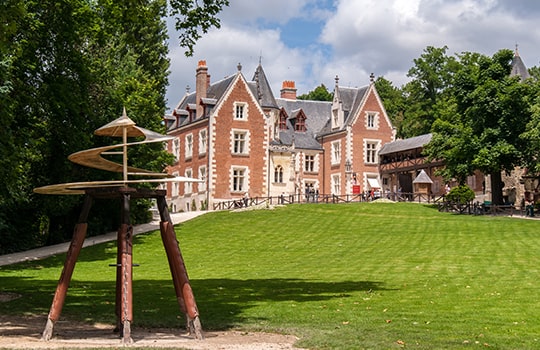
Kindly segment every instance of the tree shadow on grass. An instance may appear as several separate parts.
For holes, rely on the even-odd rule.
[[[204,328],[210,330],[225,330],[246,322],[247,310],[262,304],[292,301],[297,304],[347,298],[358,292],[387,290],[381,282],[367,281],[347,281],[331,282],[296,279],[199,279],[190,281],[192,286],[203,323]],[[133,298],[134,326],[184,328],[185,321],[176,300],[173,284],[171,280],[135,280],[133,282]],[[72,280],[63,309],[61,319],[83,321],[89,323],[115,323],[115,281],[97,281]],[[52,301],[57,281],[28,279],[23,277],[5,277],[4,281],[7,288],[0,289],[0,293],[18,293],[21,297],[7,302],[0,302],[0,314],[25,315],[41,315],[44,323]],[[64,327],[70,327],[68,322]]]
[[[352,297],[352,293],[382,290],[387,290],[381,282],[367,281],[347,281],[331,282],[296,279],[251,279],[247,280],[229,279],[199,279],[191,282],[201,315],[207,328],[219,330],[232,327],[245,321],[244,311],[248,309],[264,303],[278,303],[291,301],[299,304],[312,302],[327,301]]]

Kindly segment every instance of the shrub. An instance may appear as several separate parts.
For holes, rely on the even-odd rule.
[[[459,186],[452,188],[448,194],[446,196],[446,200],[452,202],[463,204],[465,204],[472,201],[475,197],[475,193],[474,192],[471,188],[466,185],[459,185]]]

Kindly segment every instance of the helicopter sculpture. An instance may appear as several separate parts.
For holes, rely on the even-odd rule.
[[[130,199],[143,198],[155,198],[160,216],[160,228],[161,236],[167,256],[178,303],[182,312],[185,314],[188,331],[198,339],[203,338],[199,314],[184,262],[174,230],[174,225],[169,214],[165,197],[167,191],[159,189],[137,188],[132,185],[146,183],[163,184],[169,182],[203,182],[198,179],[175,176],[134,167],[128,165],[128,147],[155,142],[165,142],[173,138],[137,126],[135,122],[128,117],[124,108],[122,116],[96,130],[94,134],[100,136],[121,137],[122,143],[79,151],[68,156],[68,160],[84,166],[122,174],[122,180],[75,182],[50,185],[37,188],[33,191],[40,194],[75,195],[85,195],[83,206],[74,231],[60,278],[54,296],[42,336],[42,340],[50,340],[53,333],[54,325],[59,319],[77,259],[86,236],[87,228],[87,219],[94,199],[121,199],[121,221],[117,237],[116,286],[116,305],[117,329],[120,331],[123,343],[131,343],[131,325],[133,321],[132,294],[132,243],[133,229],[130,223]],[[121,156],[123,162],[119,163],[103,157]],[[127,142],[132,137],[145,138],[141,141]]]

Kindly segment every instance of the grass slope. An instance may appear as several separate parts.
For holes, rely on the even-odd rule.
[[[388,349],[405,347],[416,349],[457,349],[466,348],[535,349],[540,346],[539,301],[535,293],[540,287],[538,275],[540,237],[537,221],[501,217],[456,215],[441,213],[429,206],[407,203],[334,204],[292,205],[271,210],[209,213],[178,226],[177,233],[205,329],[239,329],[291,333],[303,338],[297,345],[317,349]],[[134,237],[134,262],[141,265],[134,270],[134,325],[182,327],[183,321],[176,302],[166,258],[158,232]],[[115,262],[115,242],[83,249],[79,259],[62,314],[65,319],[114,322],[114,301],[115,269],[107,265]],[[47,314],[63,263],[64,255],[48,259],[0,268],[0,291],[20,293],[23,298],[0,304],[0,313],[22,313]]]

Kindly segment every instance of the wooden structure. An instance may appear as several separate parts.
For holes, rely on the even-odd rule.
[[[54,296],[46,324],[42,336],[42,340],[51,340],[54,325],[59,319],[74,269],[87,232],[87,220],[94,199],[121,199],[120,222],[117,239],[116,282],[116,306],[117,328],[121,333],[122,343],[131,343],[131,325],[133,321],[132,296],[132,247],[133,229],[130,223],[130,199],[151,198],[156,199],[161,220],[160,225],[161,236],[168,260],[177,299],[181,310],[186,316],[188,331],[198,339],[202,339],[202,329],[196,304],[182,256],[167,207],[165,190],[155,190],[130,187],[138,183],[199,182],[197,179],[173,177],[164,173],[155,173],[127,166],[127,147],[136,144],[167,141],[168,137],[137,127],[133,121],[128,118],[124,110],[122,117],[97,130],[96,135],[121,136],[124,141],[120,144],[82,151],[71,155],[69,159],[79,164],[110,171],[123,173],[123,181],[80,182],[52,185],[34,189],[35,192],[45,194],[85,194],[84,203],[74,231],[60,278]],[[118,164],[101,157],[108,154],[123,154],[123,164]],[[127,136],[143,136],[146,140],[127,144]],[[146,176],[146,179],[129,179],[132,175]],[[110,151],[117,148],[122,148],[119,152]]]
[[[414,189],[416,194],[417,193],[427,195],[432,195],[431,186],[434,183],[426,173],[424,169],[422,169],[418,175],[413,181]]]

